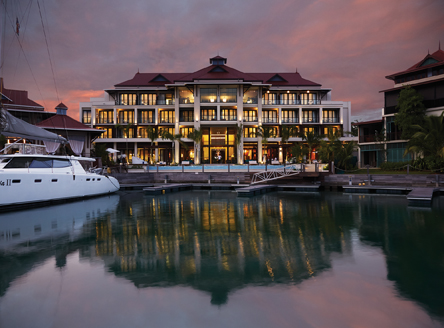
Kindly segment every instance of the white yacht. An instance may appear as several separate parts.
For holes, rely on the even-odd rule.
[[[115,192],[120,188],[119,182],[113,177],[85,171],[79,161],[96,161],[91,158],[68,156],[45,155],[43,150],[38,151],[39,145],[21,144],[20,153],[0,155],[0,209],[7,207],[36,203],[66,200],[66,199],[88,197]],[[0,119],[0,133],[9,136],[62,143],[67,141],[64,138],[50,132],[27,123],[14,117],[5,110],[1,108]]]

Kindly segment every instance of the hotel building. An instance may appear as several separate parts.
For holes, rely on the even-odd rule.
[[[105,90],[103,98],[91,98],[89,103],[80,103],[80,120],[84,123],[106,131],[94,142],[105,143],[109,147],[116,149],[130,158],[134,155],[148,161],[151,153],[154,154],[152,162],[180,163],[185,160],[190,160],[196,163],[240,163],[251,160],[261,163],[265,160],[276,159],[283,162],[292,144],[303,140],[296,133],[283,144],[281,136],[283,127],[290,126],[297,127],[299,133],[311,131],[321,135],[327,132],[328,128],[350,131],[350,102],[332,101],[330,89],[303,78],[298,72],[286,73],[245,73],[227,66],[227,58],[217,56],[210,59],[210,65],[193,73],[136,73],[132,79],[116,84],[113,89]],[[152,142],[147,137],[147,126],[154,126],[158,131],[166,130],[172,134],[182,134],[182,139],[173,141],[157,138]],[[195,129],[202,131],[202,140],[199,146],[188,136]],[[264,129],[272,133],[263,146],[263,139],[258,132]],[[241,141],[236,145],[235,140],[236,131],[240,126],[243,130]],[[312,158],[316,158],[316,150],[313,150]]]
[[[401,140],[401,132],[395,124],[395,116],[398,111],[397,106],[400,92],[405,86],[410,85],[423,97],[423,102],[426,108],[426,115],[440,115],[444,110],[444,52],[440,48],[435,52],[427,55],[417,63],[411,67],[403,71],[386,76],[386,78],[394,82],[394,86],[389,89],[380,91],[384,93],[384,107],[382,110],[382,118],[377,120],[365,122],[360,122],[356,124],[359,128],[359,153],[358,160],[361,166],[369,165],[377,167],[385,161],[390,162],[395,162],[408,161],[412,159],[410,154],[404,155],[408,140]]]

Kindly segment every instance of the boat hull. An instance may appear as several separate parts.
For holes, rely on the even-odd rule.
[[[31,170],[27,173],[19,172],[0,172],[0,209],[8,207],[45,202],[54,202],[72,199],[96,196],[116,192],[120,187],[119,183],[116,178],[91,173],[73,174],[70,172],[60,172],[36,173]]]

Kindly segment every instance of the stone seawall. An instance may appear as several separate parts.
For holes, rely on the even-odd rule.
[[[370,174],[371,185],[390,186],[421,187],[444,187],[444,174],[416,175],[401,174],[397,175],[375,174]],[[349,184],[350,178],[353,185],[359,185],[359,183],[368,183],[369,177],[367,174],[332,174],[324,177],[323,185],[326,187],[337,187]]]
[[[209,178],[212,183],[221,183],[236,184],[239,180],[239,183],[244,184],[250,183],[251,177],[253,173],[241,172],[237,173],[231,172],[232,173],[224,172],[184,172],[186,173],[178,172],[162,172],[157,173],[113,173],[112,176],[116,177],[121,184],[151,183],[164,183],[166,179],[168,183],[208,183]]]

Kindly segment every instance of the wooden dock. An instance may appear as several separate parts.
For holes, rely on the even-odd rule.
[[[147,194],[154,195],[165,194],[165,193],[181,191],[186,190],[192,190],[193,188],[192,184],[168,184],[164,185],[142,188],[146,195]]]
[[[363,186],[349,185],[344,185],[346,186],[342,186],[343,191],[347,193],[364,193],[387,194],[407,194],[414,188],[410,187],[406,187],[386,186],[379,186],[367,185]]]
[[[310,192],[317,192],[320,190],[321,186],[320,184],[315,184],[311,185],[278,185],[277,188],[278,191],[291,191]]]
[[[153,184],[120,184],[120,190],[142,190],[145,188],[149,187],[153,187],[155,185]]]
[[[421,188],[417,187],[419,188],[413,188],[413,189],[407,196],[408,204],[411,205],[431,205],[435,193],[439,192],[439,188]]]
[[[261,194],[266,193],[270,191],[275,191],[279,188],[275,185],[252,185],[254,186],[250,186],[236,189],[237,195],[239,197],[249,197],[257,195],[257,194]]]

